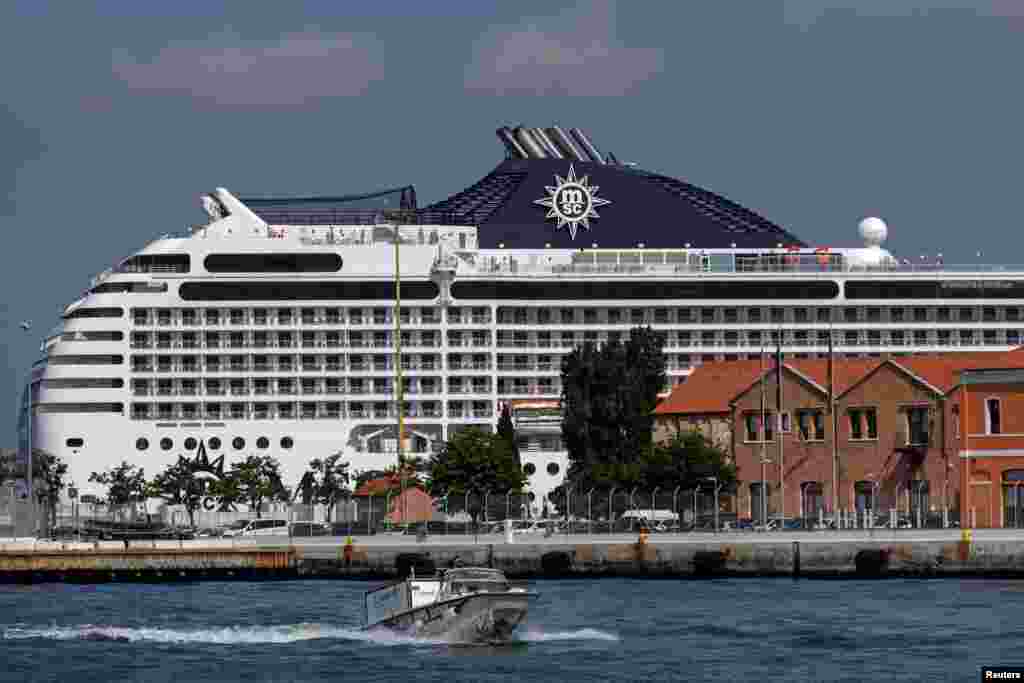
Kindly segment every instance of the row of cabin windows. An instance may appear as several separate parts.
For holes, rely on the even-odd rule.
[[[164,420],[233,419],[237,420],[254,419],[339,419],[345,417],[356,419],[389,419],[397,417],[397,410],[392,402],[335,402],[327,402],[183,403],[132,403],[131,408],[131,418],[140,420],[153,419]],[[473,402],[448,402],[448,417],[464,417],[489,418],[493,416],[493,409],[489,401],[471,401]],[[443,418],[443,402],[439,401],[403,402],[403,416],[415,418]],[[110,409],[80,410],[62,412],[123,412],[123,404],[117,404],[118,410]],[[58,412],[44,410],[40,404],[39,412]]]
[[[820,307],[814,308],[794,307],[604,308],[498,308],[497,324],[646,324],[731,323],[930,322],[1012,322],[1024,320],[1020,307]],[[132,317],[136,325],[232,325],[351,324],[393,324],[394,307],[357,308],[329,307],[276,308],[154,308],[132,308]],[[490,324],[492,311],[486,307],[450,307],[445,310],[448,322],[456,324]],[[400,323],[436,324],[441,322],[441,309],[434,307],[402,307],[400,314]],[[67,317],[119,317],[123,312],[119,309],[83,309]]]
[[[356,308],[328,307],[322,308],[306,307],[302,308],[276,307],[272,308],[187,308],[183,309],[165,308],[132,308],[132,317],[135,325],[144,326],[152,325],[163,326],[178,324],[185,326],[254,325],[289,325],[299,323],[306,325],[327,324],[362,325],[366,324],[391,325],[394,321],[394,307]],[[437,324],[441,322],[441,309],[433,307],[401,307],[399,321],[403,324]],[[448,323],[491,323],[490,308],[447,308]]]
[[[1018,307],[885,307],[723,307],[641,308],[585,308],[563,307],[558,309],[517,307],[513,308],[498,308],[497,324],[595,324],[601,322],[612,324],[736,323],[789,322],[803,323],[854,322],[978,322],[1016,321],[1024,320]]]

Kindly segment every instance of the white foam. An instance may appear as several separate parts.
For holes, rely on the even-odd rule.
[[[613,642],[617,642],[621,639],[617,635],[591,628],[585,628],[581,630],[553,632],[547,633],[537,630],[529,629],[522,635],[521,640],[528,642],[537,642],[593,640]]]
[[[231,626],[219,628],[185,629],[174,629],[147,627],[129,627],[102,625],[56,626],[46,627],[18,626],[5,628],[0,639],[100,640],[108,641],[176,643],[247,644],[281,644],[312,640],[326,639],[359,641],[384,645],[407,644],[424,644],[424,641],[384,631],[367,632],[356,628],[345,628],[312,623],[301,623],[289,625],[267,626]]]

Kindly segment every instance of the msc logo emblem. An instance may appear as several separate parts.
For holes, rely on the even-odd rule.
[[[612,203],[610,201],[597,197],[598,186],[589,185],[587,175],[577,180],[574,169],[571,163],[566,179],[555,174],[555,186],[545,186],[548,196],[533,203],[549,208],[546,219],[556,218],[558,222],[556,229],[568,227],[571,239],[575,239],[578,227],[581,225],[589,230],[589,218],[600,218],[594,208]]]

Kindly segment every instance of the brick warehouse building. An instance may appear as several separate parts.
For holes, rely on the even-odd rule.
[[[769,516],[816,518],[832,514],[837,504],[842,511],[885,511],[895,508],[917,522],[936,521],[948,512],[955,519],[960,508],[961,477],[959,473],[959,371],[991,366],[1024,368],[1024,353],[1017,351],[1001,354],[972,354],[836,360],[832,370],[833,413],[829,411],[829,369],[827,359],[785,361],[782,373],[782,420],[777,417],[776,372],[773,360],[703,364],[656,409],[656,438],[664,439],[674,431],[702,425],[704,430],[713,429],[720,442],[724,431],[741,480],[735,504],[740,516],[761,517],[762,456],[771,461],[764,466]],[[766,404],[766,420],[761,421],[762,393]],[[834,421],[838,426],[838,440],[833,441]]]
[[[974,369],[961,372],[957,389],[953,392],[960,407],[957,436],[964,435],[958,455],[960,459],[960,487],[965,493],[963,497],[964,523],[976,527],[1024,527],[1024,415],[1024,369]]]

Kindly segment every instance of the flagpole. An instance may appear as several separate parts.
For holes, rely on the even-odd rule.
[[[780,499],[780,510],[782,522],[786,520],[785,507],[784,478],[784,443],[782,427],[783,423],[783,410],[782,365],[783,361],[782,340],[783,331],[780,327],[778,331],[776,360],[777,406],[777,428],[779,467]]]
[[[828,404],[827,408],[832,426],[832,445],[833,467],[832,492],[833,521],[838,529],[839,492],[838,471],[838,445],[837,422],[835,415],[834,382],[834,362],[833,331],[831,321],[829,326],[828,349]]]
[[[760,360],[761,409],[760,424],[762,432],[760,438],[761,482],[761,500],[762,524],[767,530],[767,512],[766,467],[768,461],[765,450],[766,446],[764,435],[764,431],[766,424],[766,408],[764,346],[762,341]]]

